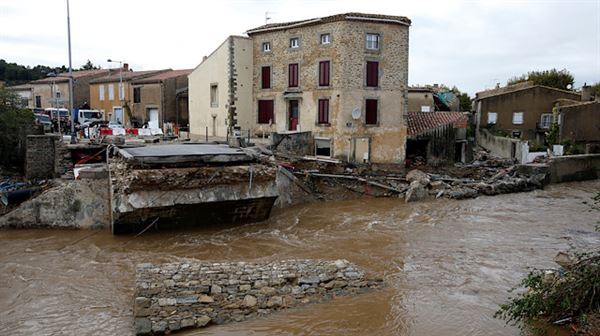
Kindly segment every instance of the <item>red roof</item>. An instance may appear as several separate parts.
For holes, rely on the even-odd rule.
[[[454,124],[454,128],[467,128],[468,118],[463,112],[408,112],[407,116],[408,136],[418,135],[430,130],[449,124]]]

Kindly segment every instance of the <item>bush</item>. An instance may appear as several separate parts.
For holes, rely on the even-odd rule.
[[[537,141],[532,141],[530,142],[529,143],[529,151],[532,152],[540,152],[544,151],[545,152],[547,148],[546,147],[543,142]]]
[[[20,100],[19,96],[0,87],[0,164],[6,165],[17,166],[20,170],[24,161],[25,140],[27,135],[33,126],[34,117],[32,112],[26,109],[20,108]]]
[[[495,313],[494,317],[504,319],[509,323],[516,324],[522,321],[528,322],[539,321],[550,323],[560,323],[571,322],[579,326],[579,332],[591,332],[598,322],[600,315],[600,249],[596,249],[590,252],[575,254],[572,262],[564,265],[557,271],[533,270],[522,280],[518,287],[510,291],[520,288],[524,289],[513,298],[509,298],[509,302],[501,305],[499,310]],[[593,209],[599,210],[600,192],[594,199]]]
[[[585,147],[581,144],[577,144],[568,139],[563,141],[562,142],[564,155],[570,155],[585,154]]]

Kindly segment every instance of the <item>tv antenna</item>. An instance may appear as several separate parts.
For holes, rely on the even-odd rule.
[[[268,24],[268,21],[272,19],[273,18],[269,17],[269,13],[271,12],[266,11],[265,14],[265,24]]]

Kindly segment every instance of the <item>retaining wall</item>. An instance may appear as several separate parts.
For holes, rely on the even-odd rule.
[[[249,263],[245,262],[215,263],[193,261],[160,265],[142,264],[137,266],[134,314],[134,326],[137,335],[166,333],[190,327],[202,327],[212,324],[220,324],[252,318],[295,306],[331,299],[337,296],[362,293],[382,285],[382,279],[369,278],[354,265],[344,260],[331,261],[311,260],[289,260],[269,263]]]
[[[600,175],[600,154],[587,154],[585,155],[574,155],[558,157],[553,158],[550,164],[550,183],[556,183],[586,180],[597,179]]]
[[[495,136],[485,129],[479,129],[477,132],[477,144],[493,153],[494,154],[506,158],[516,159],[520,163],[527,163],[527,156],[529,152],[528,142],[504,137]]]

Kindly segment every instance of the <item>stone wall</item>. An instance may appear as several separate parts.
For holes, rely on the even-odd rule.
[[[202,327],[212,324],[222,324],[261,316],[287,308],[332,299],[339,296],[361,293],[382,286],[382,280],[368,277],[354,265],[344,260],[331,261],[311,260],[290,260],[281,262],[261,263],[238,262],[228,263],[216,263],[193,261],[160,265],[142,264],[137,266],[134,312],[135,318],[134,323],[136,335],[167,333],[189,327]]]
[[[72,164],[70,160],[70,154],[63,142],[60,135],[49,134],[47,135],[31,135],[27,136],[26,145],[25,176],[29,179],[42,179],[58,177],[66,172],[67,170],[72,168]]]
[[[300,155],[314,155],[314,143],[312,135],[312,132],[293,132],[288,133],[271,133],[271,144],[276,152],[287,154]]]

